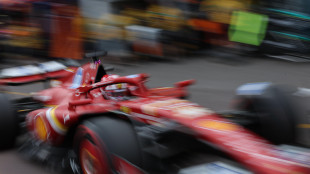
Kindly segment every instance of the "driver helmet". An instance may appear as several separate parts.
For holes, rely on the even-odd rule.
[[[101,88],[101,91],[104,96],[106,99],[121,100],[127,100],[129,99],[129,95],[130,93],[128,89],[128,84],[126,83],[118,83],[116,84],[108,85],[108,86]],[[108,81],[120,77],[117,75],[105,75],[102,79],[102,81]]]
[[[111,85],[105,87],[104,94],[106,98],[116,100],[125,100],[129,99],[129,93],[128,88],[126,83],[120,83]]]

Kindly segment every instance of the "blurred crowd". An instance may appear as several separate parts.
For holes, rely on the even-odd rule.
[[[104,50],[119,56],[136,55],[164,58],[178,58],[211,50],[225,51],[236,55],[260,53],[272,57],[293,60],[307,60],[310,56],[310,43],[310,1],[306,0],[0,0],[0,54],[13,53],[41,57],[82,59],[85,52]]]

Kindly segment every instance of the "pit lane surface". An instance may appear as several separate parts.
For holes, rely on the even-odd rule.
[[[139,62],[127,64],[116,64],[114,74],[126,75],[140,73],[146,73],[151,76],[147,85],[150,87],[158,87],[171,86],[175,82],[188,79],[195,79],[198,81],[193,86],[189,87],[190,96],[190,100],[200,104],[201,105],[217,111],[228,109],[234,94],[235,89],[243,83],[268,81],[283,84],[290,84],[301,87],[310,88],[310,64],[306,63],[300,64],[269,59],[245,58],[239,62],[235,62],[229,59],[201,58],[196,58],[190,57],[177,62],[154,61],[150,62]],[[18,174],[22,173],[41,174],[55,174],[58,172],[48,170],[43,166],[23,159],[16,149],[0,152],[0,174]],[[23,92],[33,92],[42,88],[42,84],[35,84],[17,88],[11,86],[9,90]],[[0,64],[0,68],[10,67],[16,65],[15,61],[3,60]],[[24,64],[31,63],[35,60],[22,60],[17,64]]]

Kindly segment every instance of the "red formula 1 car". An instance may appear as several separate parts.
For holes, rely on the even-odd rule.
[[[0,82],[4,85],[15,85],[48,79],[53,81],[53,87],[35,93],[30,97],[9,101],[4,94],[0,95],[1,110],[0,121],[0,127],[1,149],[13,146],[16,136],[22,134],[27,137],[20,150],[27,155],[50,164],[56,168],[66,168],[68,165],[73,172],[89,174],[118,173],[140,174],[145,173],[166,173],[187,174],[214,173],[245,174],[252,173],[271,174],[282,173],[293,174],[310,173],[310,158],[309,151],[305,148],[285,145],[280,146],[272,145],[286,143],[292,144],[297,143],[298,137],[293,125],[297,124],[291,107],[284,92],[275,86],[268,83],[247,84],[238,88],[237,110],[229,113],[217,113],[184,99],[187,95],[185,88],[194,82],[189,80],[176,83],[174,87],[149,89],[144,85],[149,76],[145,74],[122,76],[107,74],[97,57],[105,53],[90,53],[86,56],[94,58],[94,63],[90,63],[80,67],[68,67],[63,64],[53,62],[8,69],[1,72],[3,77]],[[272,130],[269,134],[265,129]]]

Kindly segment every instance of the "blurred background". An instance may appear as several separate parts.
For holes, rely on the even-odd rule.
[[[310,15],[309,5],[310,1],[303,0],[166,0],[0,0],[0,50],[1,58],[13,54],[46,58],[65,58],[82,59],[85,52],[101,50],[107,50],[109,54],[117,56],[123,59],[135,57],[141,59],[148,58],[177,59],[193,55],[210,55],[223,56],[223,51],[233,56],[255,56],[259,55],[301,62],[308,61],[310,49],[309,45]]]
[[[150,87],[170,86],[177,81],[188,79],[196,79],[197,83],[190,88],[190,100],[208,108],[219,111],[228,109],[237,87],[245,83],[266,81],[284,84],[290,84],[300,87],[310,88],[309,67],[310,55],[310,0],[305,0],[0,0],[0,69],[50,59],[69,58],[85,62],[84,53],[104,50],[108,50],[108,56],[104,62],[117,63],[114,73],[124,75],[139,73],[147,73],[152,76],[149,83]],[[0,152],[0,171],[4,174],[30,173],[35,174],[53,174],[60,173],[55,166],[47,167],[36,164],[22,158],[17,149],[13,149],[9,151]],[[19,88],[15,91],[30,92],[40,90],[38,84],[29,87]],[[156,63],[148,60],[164,60]],[[279,61],[274,59],[282,59],[288,61]],[[298,64],[291,62],[304,62]]]

